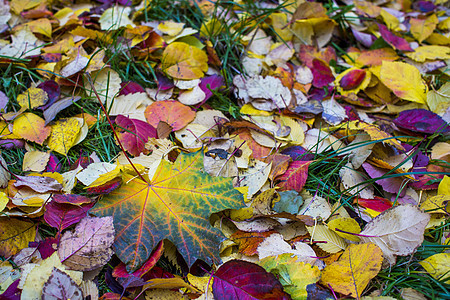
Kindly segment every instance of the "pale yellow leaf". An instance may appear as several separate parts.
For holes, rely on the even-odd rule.
[[[44,171],[46,167],[50,157],[50,153],[39,151],[30,151],[25,153],[22,167],[23,171],[29,171],[40,172]]]
[[[444,280],[445,283],[450,284],[450,267],[449,269],[450,263],[450,253],[439,253],[429,257],[423,261],[419,262],[426,271],[434,278],[438,280]]]
[[[336,253],[346,249],[348,245],[344,239],[324,225],[318,225],[314,226],[307,226],[307,229],[311,236],[311,241],[317,242],[317,245],[323,250],[329,253]]]
[[[424,62],[427,60],[434,60],[438,59],[441,60],[445,60],[450,59],[450,47],[433,45],[428,45],[424,46],[421,46],[417,48],[416,48],[414,52],[409,52],[404,54],[414,60],[418,62]]]
[[[351,241],[358,242],[359,242],[360,238],[356,235],[352,235],[351,233],[354,233],[359,234],[361,231],[360,227],[357,221],[351,218],[336,218],[327,223],[328,228],[332,230],[338,234],[340,236]]]

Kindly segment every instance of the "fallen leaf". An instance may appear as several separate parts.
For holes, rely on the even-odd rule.
[[[120,129],[117,134],[123,146],[128,152],[134,156],[140,155],[145,150],[145,145],[148,141],[149,138],[157,138],[157,132],[155,127],[143,121],[135,119],[131,119],[122,115],[118,115],[115,121],[116,125],[118,125]]]
[[[267,299],[267,298],[283,300],[284,299],[290,299],[289,295],[284,292],[282,286],[275,276],[265,271],[265,269],[255,264],[249,262],[237,260],[231,260],[220,266],[213,276],[213,294],[216,299]]]
[[[40,172],[44,171],[50,158],[50,153],[46,152],[38,151],[29,151],[25,153],[23,161],[22,170],[25,171],[29,171]]]
[[[45,105],[49,98],[48,95],[43,89],[30,87],[32,88],[27,89],[27,90],[23,93],[17,96],[17,101],[21,107],[27,108],[28,109],[32,109]]]
[[[77,271],[69,270],[61,263],[57,253],[55,251],[51,256],[37,264],[28,264],[22,267],[25,269],[31,269],[24,280],[23,288],[21,298],[29,300],[40,300],[42,297],[42,293],[43,287],[48,280],[51,275],[54,268],[56,268],[70,276],[73,281],[77,284],[81,284],[83,277],[83,273]]]
[[[297,256],[293,256],[288,253],[275,256],[270,256],[266,257],[259,262],[259,265],[263,267],[266,271],[270,272],[278,277],[285,291],[290,295],[293,300],[299,300],[306,299],[308,295],[306,288],[310,284],[312,284],[318,281],[320,277],[320,271],[317,266],[312,266],[309,264],[298,260]]]
[[[395,49],[405,51],[414,51],[406,40],[394,34],[390,31],[388,29],[385,25],[379,24],[378,25],[380,34],[385,41]]]
[[[361,231],[361,229],[357,221],[351,218],[337,218],[332,220],[327,223],[328,228],[332,230],[338,234],[340,236],[348,240],[355,242],[359,242],[360,238],[356,235],[352,235],[351,233],[359,234]]]
[[[439,281],[443,280],[444,283],[450,284],[449,272],[450,258],[450,253],[439,253],[431,256],[420,262],[419,263],[432,277]]]
[[[424,230],[430,219],[430,215],[422,212],[417,208],[409,205],[401,205],[389,209],[385,211],[368,223],[360,234],[362,242],[371,242],[380,247],[383,252],[383,256],[387,259],[391,266],[395,264],[396,259],[395,255],[405,256],[413,253],[418,246],[423,242],[424,236]]]
[[[42,300],[52,300],[59,299],[63,300],[67,299],[74,300],[82,300],[84,299],[82,291],[79,286],[73,281],[71,277],[64,272],[56,268],[53,268],[52,272],[46,283],[44,285],[42,291]]]
[[[24,113],[14,120],[13,127],[13,133],[27,140],[38,143],[38,144],[42,145],[47,138],[50,134],[51,130],[51,126],[45,126],[45,121],[38,116],[32,113]]]
[[[14,33],[11,37],[13,43],[0,47],[0,55],[22,58],[26,57],[40,54],[40,48],[43,44],[43,42],[38,40],[35,36],[31,31],[28,26],[24,26],[22,29]],[[18,0],[19,3],[22,0]]]
[[[294,190],[300,192],[305,184],[307,179],[308,173],[308,167],[313,161],[294,161],[290,163],[288,168],[284,174],[276,178],[276,180],[280,180],[280,183],[278,185],[282,191],[289,190]]]
[[[165,48],[162,57],[162,70],[168,75],[176,79],[191,80],[201,78],[208,69],[208,58],[206,54],[203,50],[182,42],[173,42]]]
[[[150,253],[147,249],[152,249],[161,239],[168,239],[174,242],[180,252],[186,259],[190,266],[198,257],[207,260],[218,257],[216,250],[221,237],[219,231],[210,226],[209,218],[212,213],[231,208],[238,209],[243,203],[241,194],[232,187],[231,179],[210,176],[202,171],[203,165],[202,159],[203,155],[201,152],[186,154],[181,153],[173,165],[163,159],[153,178],[147,182],[129,175],[124,175],[124,184],[99,200],[92,211],[95,215],[104,216],[114,216],[114,226],[117,232],[114,246],[116,253],[127,266],[127,270],[135,270],[146,261]],[[195,210],[195,219],[193,214]]]
[[[16,254],[24,248],[28,247],[28,243],[34,241],[36,236],[36,227],[34,223],[20,220],[15,218],[5,217],[0,217],[0,255],[4,257],[10,257]]]
[[[14,186],[19,188],[22,187],[27,187],[38,193],[57,192],[62,189],[62,184],[56,179],[39,174],[38,176],[31,176],[33,175],[26,176],[22,176],[16,175],[17,180],[14,184]]]
[[[157,128],[160,121],[162,121],[166,123],[172,127],[173,131],[177,131],[183,128],[188,124],[194,120],[195,116],[195,112],[187,106],[184,105],[176,101],[159,101],[151,104],[147,107],[144,113],[148,123],[155,128]]]
[[[330,229],[324,225],[311,226],[311,227],[307,226],[307,229],[311,236],[311,241],[316,242],[319,247],[323,250],[329,253],[336,253],[343,250],[347,249],[347,244],[344,239],[335,232]]]
[[[419,70],[415,67],[409,64],[401,62],[395,62],[383,61],[380,72],[380,81],[395,93],[394,94],[400,98],[414,102],[426,104],[426,95],[428,91],[428,88],[422,80]]]
[[[63,264],[73,270],[82,271],[89,271],[102,266],[107,263],[113,254],[111,247],[114,241],[114,234],[113,217],[107,217],[99,218],[95,217],[86,217],[80,221],[73,232],[67,231],[62,235],[58,250],[58,254]]]
[[[58,233],[72,225],[77,224],[81,220],[87,216],[89,210],[95,205],[92,203],[84,205],[72,205],[64,203],[58,203],[53,200],[46,204],[45,208],[44,219],[49,225],[53,227],[58,229]]]
[[[438,115],[428,110],[424,109],[414,109],[412,110],[407,110],[400,112],[399,116],[393,121],[396,125],[402,128],[416,132],[431,134],[438,133],[445,133],[450,132],[450,125],[446,122]]]
[[[370,243],[356,245],[352,244],[347,248],[338,261],[326,266],[322,273],[320,281],[323,285],[331,287],[331,289],[339,293],[357,298],[359,298],[371,279],[377,275],[381,268],[383,257],[381,249],[374,244]]]
[[[65,119],[60,119],[51,126],[51,133],[48,140],[47,144],[50,149],[59,153],[63,155],[67,155],[71,147],[75,145],[77,138],[80,133],[82,126],[77,118],[63,118]]]
[[[43,114],[45,121],[46,125],[52,121],[60,111],[70,106],[74,103],[81,99],[81,97],[80,96],[77,96],[73,97],[67,97],[55,102],[44,110]]]

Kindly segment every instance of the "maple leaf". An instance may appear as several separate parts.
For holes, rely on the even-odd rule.
[[[169,239],[175,244],[180,252],[187,260],[190,265],[198,258],[208,261],[212,259],[219,261],[218,252],[221,236],[218,230],[212,227],[209,222],[209,218],[212,213],[227,209],[236,209],[241,207],[243,203],[243,196],[233,188],[232,179],[213,177],[202,171],[203,163],[203,155],[200,151],[192,154],[181,154],[173,164],[166,161],[162,162],[151,181],[146,182],[130,175],[125,175],[124,184],[99,200],[91,212],[98,216],[113,216],[116,233],[116,239],[113,246],[120,259],[127,264],[128,271],[134,271],[147,260],[154,246],[162,239]]]

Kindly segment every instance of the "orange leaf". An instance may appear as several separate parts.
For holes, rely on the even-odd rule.
[[[38,143],[38,144],[42,145],[51,132],[51,128],[49,126],[45,126],[45,120],[36,115],[32,113],[24,113],[16,119],[13,124],[13,133],[27,140]]]
[[[183,128],[192,121],[195,117],[195,112],[188,107],[177,101],[168,100],[166,101],[161,101],[155,102],[148,106],[144,112],[147,122],[151,125],[156,128],[158,127],[160,120],[166,123],[172,127],[173,131],[177,131]]]

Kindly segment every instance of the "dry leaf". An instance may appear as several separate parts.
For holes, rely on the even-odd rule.
[[[444,280],[445,284],[450,284],[450,276],[449,272],[450,260],[450,253],[440,253],[433,255],[420,262],[419,262],[422,266],[431,276],[437,280]]]
[[[323,250],[330,253],[336,253],[343,250],[347,249],[347,244],[344,239],[324,225],[311,226],[311,227],[307,226],[307,229],[311,236],[311,241],[317,242],[317,245]]]
[[[53,268],[52,272],[47,282],[44,284],[42,292],[42,300],[64,300],[68,299],[73,300],[83,300],[83,294],[79,286],[73,281],[71,277],[64,272],[56,268]]]
[[[89,271],[102,266],[110,259],[113,253],[111,247],[114,241],[114,230],[112,217],[96,218],[98,217],[86,217],[79,222],[76,227],[74,232],[66,231],[61,239],[58,251],[59,256],[63,264],[73,270],[82,271]]]
[[[40,117],[32,113],[24,113],[14,120],[13,127],[13,133],[27,140],[38,143],[38,144],[42,145],[49,135],[51,131],[51,126],[45,126],[45,121]]]
[[[30,151],[25,153],[22,167],[23,171],[29,171],[40,172],[44,171],[50,158],[50,153],[46,152],[38,151]]]
[[[418,246],[423,242],[424,236],[424,230],[430,219],[430,215],[421,211],[417,208],[409,205],[401,205],[389,209],[385,211],[368,223],[360,234],[362,242],[372,242],[382,249],[384,257],[387,259],[391,266],[395,264],[396,259],[395,255],[405,256],[413,253]]]

